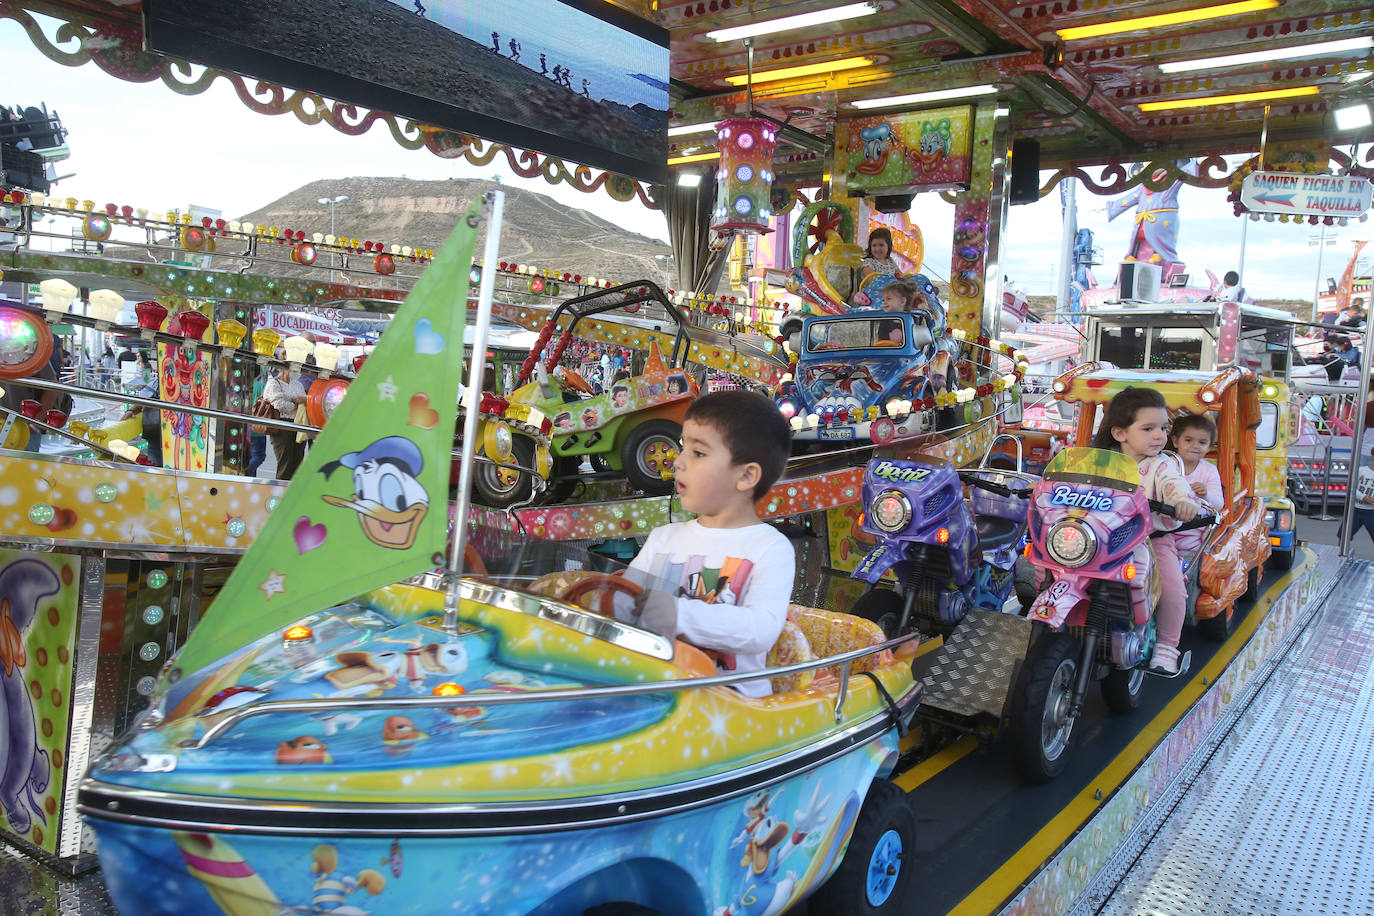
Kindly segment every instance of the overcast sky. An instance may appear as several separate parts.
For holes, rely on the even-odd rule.
[[[37,51],[14,20],[0,20],[0,85],[6,89],[4,104],[45,104],[59,113],[69,134],[72,159],[59,164],[59,174],[76,173],[53,187],[55,194],[162,211],[197,204],[221,210],[229,219],[250,212],[315,179],[357,176],[404,176],[415,179],[494,177],[553,197],[565,205],[587,209],[632,231],[667,240],[663,216],[636,203],[618,204],[603,192],[588,194],[538,179],[520,179],[494,163],[482,169],[399,147],[382,124],[359,137],[346,136],[325,125],[305,126],[292,115],[266,116],[250,111],[222,79],[203,95],[182,96],[159,82],[135,84],[109,77],[92,64],[74,69],[55,64]],[[1250,221],[1246,243],[1244,284],[1254,297],[1311,299],[1317,279],[1317,247],[1307,244],[1315,228]],[[1059,195],[1054,193],[1034,205],[1013,207],[1002,247],[1005,272],[1029,294],[1055,293],[1061,234]],[[1242,221],[1232,216],[1224,190],[1183,189],[1180,255],[1196,279],[1240,266]],[[912,210],[925,238],[930,273],[947,279],[953,209],[933,195],[922,195]],[[1079,226],[1093,229],[1109,263],[1124,256],[1132,228],[1129,213],[1108,224],[1104,198],[1078,194]],[[1374,238],[1374,223],[1351,223],[1347,228],[1327,230],[1338,240],[1327,248],[1322,274],[1338,277],[1358,238]],[[1114,283],[1114,267],[1097,268],[1100,283]]]

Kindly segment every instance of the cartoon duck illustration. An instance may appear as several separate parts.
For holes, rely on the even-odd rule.
[[[313,736],[301,735],[289,741],[279,742],[274,759],[277,764],[323,763],[327,764],[333,762],[332,756],[328,753],[328,745]]]
[[[858,172],[868,175],[877,175],[882,173],[886,166],[892,140],[891,126],[887,122],[860,130],[860,135],[862,142],[863,160],[857,167]]]
[[[400,715],[387,716],[384,721],[383,730],[383,742],[387,745],[394,745],[407,743],[428,738],[427,734],[421,731],[409,717]]]
[[[819,781],[814,785],[810,798],[796,810],[790,824],[770,814],[771,799],[759,792],[749,798],[743,811],[745,821],[742,829],[730,844],[732,849],[744,844],[740,866],[743,870],[740,880],[740,890],[735,902],[726,907],[718,908],[712,916],[777,916],[792,902],[793,892],[798,886],[797,874],[793,871],[781,872],[780,867],[804,841],[809,834],[821,828],[833,818],[830,809],[831,794],[820,797],[822,787]]]
[[[384,548],[405,550],[413,545],[429,507],[429,494],[417,478],[424,466],[420,449],[409,439],[399,436],[388,436],[374,441],[361,451],[349,452],[323,466],[320,471],[328,478],[339,466],[353,470],[354,492],[352,499],[329,495],[321,497],[330,505],[351,509],[357,513],[363,533],[373,543]]]
[[[318,913],[328,913],[334,916],[366,916],[370,912],[347,903],[347,897],[362,889],[370,896],[376,896],[384,890],[386,883],[385,876],[373,869],[364,869],[355,877],[338,874],[339,858],[336,848],[329,844],[320,844],[311,851],[311,873],[317,875],[312,890],[311,907],[305,912]]]
[[[283,910],[283,906],[273,891],[231,845],[223,839],[209,834],[173,831],[172,836],[180,851],[188,873],[203,884],[210,896],[227,916],[278,916]]]
[[[419,690],[423,685],[425,678],[433,674],[455,675],[467,669],[467,654],[461,643],[451,642],[449,643],[429,643],[423,646],[410,649],[405,652],[402,673],[407,678],[412,689]]]

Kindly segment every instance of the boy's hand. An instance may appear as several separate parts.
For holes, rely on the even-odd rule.
[[[1199,515],[1199,508],[1197,504],[1190,501],[1182,501],[1173,506],[1175,517],[1179,522],[1188,522],[1193,520]]]
[[[671,639],[676,637],[677,609],[676,600],[670,595],[661,591],[646,588],[637,598],[635,604],[635,624],[640,627],[661,634]]]

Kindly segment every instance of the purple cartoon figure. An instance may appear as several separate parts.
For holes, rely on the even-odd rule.
[[[38,745],[35,717],[30,694],[25,684],[24,671],[28,659],[23,635],[34,620],[43,601],[61,590],[61,580],[50,567],[41,561],[25,559],[11,563],[0,571],[0,660],[4,664],[0,676],[4,697],[0,726],[0,803],[12,829],[20,835],[28,832],[35,814],[42,823],[47,822],[39,796],[48,788],[51,769],[48,754]]]

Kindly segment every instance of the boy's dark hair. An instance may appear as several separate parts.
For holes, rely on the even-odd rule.
[[[1234,286],[1238,284],[1240,279],[1239,273],[1233,270],[1225,272],[1223,279],[1224,284],[1228,286]]]
[[[753,462],[759,464],[761,471],[759,482],[754,489],[754,500],[761,499],[781,475],[790,453],[791,435],[788,424],[775,404],[763,395],[743,390],[713,392],[702,396],[690,404],[684,418],[712,428],[718,432],[730,453],[732,465],[741,465]]]
[[[1208,434],[1210,442],[1215,445],[1218,438],[1218,431],[1215,423],[1207,414],[1198,414],[1186,413],[1176,418],[1171,426],[1169,438],[1171,447],[1175,438],[1191,429],[1204,431]]]
[[[1167,410],[1167,404],[1162,394],[1152,388],[1128,387],[1118,393],[1108,404],[1092,442],[1092,447],[1120,451],[1121,447],[1112,434],[1113,428],[1128,428],[1134,423],[1137,412],[1142,409],[1158,408]]]

